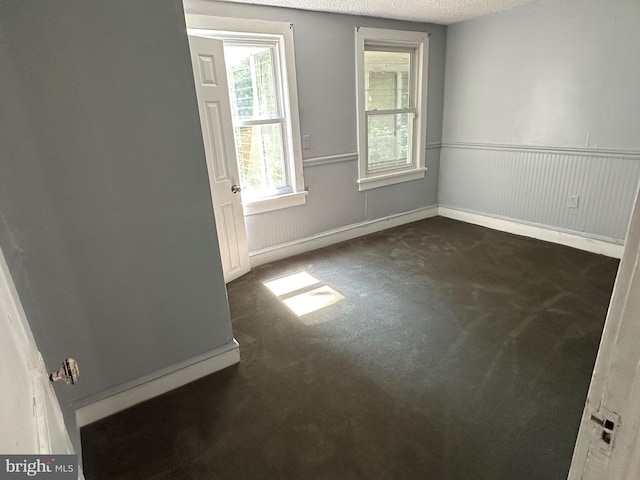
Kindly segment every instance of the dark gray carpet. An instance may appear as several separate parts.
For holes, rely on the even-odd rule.
[[[618,260],[436,217],[258,268],[228,286],[234,333],[241,346],[241,364],[215,374],[82,429],[86,479],[488,479],[566,479],[579,422],[618,264]],[[336,304],[297,318],[261,282],[304,270],[346,297]]]

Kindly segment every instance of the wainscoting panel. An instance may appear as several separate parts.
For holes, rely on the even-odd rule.
[[[250,252],[255,253],[276,246],[313,238],[327,232],[395,216],[436,205],[438,196],[438,178],[440,143],[434,143],[427,146],[426,165],[428,169],[425,178],[396,185],[359,192],[357,187],[358,169],[358,153],[350,153],[304,159],[304,178],[308,194],[304,205],[252,215],[245,216]]]
[[[365,212],[365,196],[357,191],[357,157],[351,157],[345,160],[336,162],[317,162],[317,164],[305,165],[304,176],[308,194],[305,205],[254,215],[245,217],[249,243],[249,250],[253,252],[269,247],[312,236],[318,233],[363,221]]]
[[[438,204],[439,155],[440,155],[439,145],[435,144],[427,148],[425,165],[427,170],[423,179],[415,180],[366,191],[366,220],[373,220],[384,217],[410,211],[418,207]]]
[[[640,152],[609,151],[581,149],[561,149],[499,145],[444,143],[441,150],[440,167],[439,204],[443,206],[542,225],[580,233],[585,236],[623,243],[625,238],[640,176]],[[571,196],[578,196],[578,208],[570,208]]]

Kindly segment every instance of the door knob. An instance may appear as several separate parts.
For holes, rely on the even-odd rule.
[[[74,385],[76,384],[79,376],[79,367],[77,362],[73,358],[65,359],[60,370],[49,375],[50,381],[55,382],[60,380],[64,380],[67,384]]]
[[[236,194],[237,193],[241,192],[242,189],[241,186],[234,184],[231,188],[232,193]]]

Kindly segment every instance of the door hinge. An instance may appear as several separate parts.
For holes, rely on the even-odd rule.
[[[596,424],[597,439],[593,445],[596,450],[607,456],[610,456],[614,443],[615,435],[620,423],[620,416],[614,412],[602,407],[598,412],[591,414],[590,420]]]

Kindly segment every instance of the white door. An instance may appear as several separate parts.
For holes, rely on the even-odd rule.
[[[579,431],[569,476],[571,480],[599,480],[640,478],[640,205],[637,197],[636,202],[606,321],[599,351]]]
[[[230,104],[227,82],[222,41],[203,37],[189,35],[189,41],[197,96],[215,217],[225,282],[228,282],[250,271],[248,248],[240,188],[240,181],[236,156]]]
[[[53,388],[46,371],[42,357],[36,346],[12,280],[4,256],[0,250],[0,383],[3,392],[0,404],[0,454],[71,454],[73,450]]]

